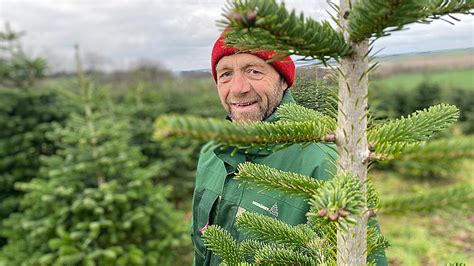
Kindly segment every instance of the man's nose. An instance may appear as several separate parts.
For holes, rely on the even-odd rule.
[[[233,77],[232,81],[231,92],[233,94],[243,94],[249,92],[251,89],[251,85],[246,77],[240,72],[236,72]]]

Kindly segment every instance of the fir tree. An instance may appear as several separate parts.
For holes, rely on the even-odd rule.
[[[170,200],[175,203],[176,208],[181,209],[189,204],[189,198],[193,191],[197,158],[202,142],[186,139],[154,141],[152,137],[153,133],[153,121],[158,115],[171,112],[178,113],[198,114],[203,111],[216,116],[222,113],[218,101],[212,101],[207,97],[208,87],[197,87],[184,91],[175,89],[172,84],[158,89],[153,85],[140,82],[129,91],[124,101],[120,101],[117,109],[119,115],[130,119],[131,144],[140,146],[141,152],[146,158],[140,166],[153,168],[154,175],[153,180],[157,183],[168,185],[173,189],[170,195]],[[208,101],[204,103],[209,107],[204,110],[190,100],[197,101]],[[219,110],[212,113],[213,109]]]
[[[44,77],[47,64],[46,60],[42,58],[33,58],[26,55],[21,46],[20,39],[25,33],[23,32],[16,32],[11,29],[9,23],[5,22],[5,31],[0,32],[0,84],[7,87],[26,88],[31,87],[39,79]]]
[[[114,121],[113,114],[101,111],[94,105],[92,100],[96,95],[91,84],[86,81],[79,69],[79,77],[82,93],[77,99],[83,107],[82,112],[71,115],[65,126],[57,125],[55,130],[47,135],[59,147],[55,155],[42,157],[43,166],[40,170],[40,176],[29,182],[16,183],[16,188],[26,193],[21,202],[23,212],[12,214],[2,225],[2,235],[8,238],[8,243],[0,252],[0,262],[11,265],[170,265],[179,256],[185,240],[186,230],[181,214],[176,212],[166,198],[168,188],[153,183],[151,178],[154,174],[149,169],[138,167],[143,158],[138,147],[129,145],[130,138],[127,121]]]
[[[393,159],[428,140],[433,134],[446,128],[458,119],[459,111],[454,105],[440,104],[388,122],[368,126],[368,104],[367,100],[368,74],[376,67],[376,63],[369,64],[369,54],[373,41],[403,28],[406,24],[418,22],[427,23],[453,13],[470,13],[474,6],[474,0],[447,1],[443,0],[407,1],[363,0],[355,1],[341,0],[339,6],[330,4],[338,15],[333,18],[340,30],[335,29],[326,21],[320,22],[286,10],[285,5],[275,1],[238,0],[229,2],[224,12],[226,18],[220,23],[229,29],[226,33],[227,43],[245,51],[274,50],[284,55],[298,55],[320,60],[325,63],[334,58],[340,65],[331,67],[339,74],[338,103],[338,115],[334,117],[321,110],[313,110],[297,105],[283,106],[278,111],[279,121],[275,123],[262,123],[235,124],[225,121],[184,116],[163,116],[156,121],[156,138],[177,136],[207,140],[212,139],[217,141],[221,147],[230,146],[236,149],[279,149],[291,144],[315,142],[333,142],[337,144],[338,158],[337,163],[338,171],[330,181],[318,182],[309,177],[283,172],[260,165],[247,163],[240,166],[236,177],[249,184],[307,198],[311,207],[306,224],[291,227],[275,219],[245,212],[238,217],[237,226],[248,233],[252,239],[238,243],[226,232],[217,226],[209,226],[203,235],[207,247],[221,257],[226,264],[265,264],[310,265],[318,264],[365,265],[373,251],[387,246],[386,238],[366,226],[377,212],[385,215],[430,210],[441,207],[456,206],[463,202],[473,202],[473,185],[462,185],[418,195],[408,195],[399,198],[380,201],[367,175],[368,165],[373,162]]]
[[[0,90],[0,124],[2,128],[0,132],[0,222],[7,217],[13,212],[21,211],[20,206],[20,200],[23,193],[14,188],[15,182],[27,182],[38,175],[40,164],[40,155],[50,155],[55,154],[56,148],[54,141],[51,141],[46,138],[46,132],[51,131],[53,127],[53,122],[64,124],[67,117],[70,112],[74,111],[74,107],[56,92],[50,89],[38,90],[28,89],[20,90],[16,89],[4,89]],[[0,237],[0,246],[6,243],[5,239]]]

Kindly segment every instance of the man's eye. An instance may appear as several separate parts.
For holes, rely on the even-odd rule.
[[[218,77],[221,78],[227,77],[231,76],[231,72],[229,71],[223,73]]]
[[[249,68],[248,73],[252,75],[258,75],[262,73],[254,69],[250,69]]]
[[[255,69],[249,68],[250,69],[246,69],[245,74],[247,77],[256,80],[258,80],[264,77],[264,74],[261,72]]]

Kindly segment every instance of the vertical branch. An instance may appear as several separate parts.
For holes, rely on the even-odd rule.
[[[362,185],[367,178],[367,157],[369,153],[367,142],[367,114],[368,75],[363,74],[368,70],[368,61],[367,57],[368,49],[368,41],[357,43],[352,42],[347,31],[347,24],[350,13],[352,4],[357,0],[340,0],[340,24],[342,28],[346,42],[353,47],[353,53],[341,59],[339,83],[338,126],[337,133],[337,142],[339,157],[339,163],[338,174],[346,173],[350,173],[360,178]],[[367,231],[367,217],[365,214],[361,217],[357,217],[357,224],[349,227],[348,231],[338,231],[337,240],[338,253],[337,256],[338,265],[366,265],[366,249],[367,243],[366,239]],[[366,187],[361,188],[366,192]]]
[[[143,82],[139,81],[135,88],[135,102],[138,109],[141,109],[143,106],[143,91],[144,87]]]
[[[92,120],[92,108],[90,90],[89,86],[83,72],[80,57],[79,50],[79,46],[75,44],[75,57],[77,72],[79,83],[81,89],[84,102],[84,106],[85,118],[88,128],[91,134],[91,151],[93,160],[96,161],[98,158],[97,149],[97,145],[98,141],[97,140],[96,129],[94,124]],[[96,173],[96,178],[98,186],[106,182],[105,176],[100,169]]]

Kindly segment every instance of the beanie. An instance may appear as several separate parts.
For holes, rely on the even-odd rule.
[[[232,55],[238,52],[237,48],[232,46],[226,47],[224,40],[225,38],[223,34],[217,39],[214,45],[212,50],[211,59],[211,69],[214,80],[217,82],[216,66],[220,59],[225,56]],[[280,60],[270,63],[277,72],[284,78],[290,88],[293,84],[295,79],[295,65],[292,59],[288,56]],[[272,51],[261,51],[263,52],[249,53],[264,60],[268,60],[273,56],[277,56],[282,55]]]

